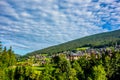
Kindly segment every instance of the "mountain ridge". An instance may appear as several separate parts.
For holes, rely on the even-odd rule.
[[[40,50],[34,51],[30,53],[26,54],[27,55],[42,54],[42,53],[53,54],[65,51],[72,50],[73,50],[79,47],[87,47],[85,46],[94,47],[100,47],[109,46],[114,44],[114,46],[116,42],[120,43],[120,29],[117,30],[108,32],[105,32],[101,33],[88,36],[87,36],[80,38],[70,41],[57,45],[51,46]]]

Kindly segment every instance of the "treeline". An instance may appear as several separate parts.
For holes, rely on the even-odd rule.
[[[12,48],[11,46],[8,50],[5,46],[3,50],[2,45],[0,41],[0,80],[4,77],[4,71],[6,68],[15,66],[16,62],[16,58],[14,52],[13,53]]]
[[[81,56],[78,60],[71,61],[67,60],[64,54],[59,55],[54,57],[49,61],[44,64],[44,69],[42,70],[35,70],[33,66],[21,65],[19,65],[14,68],[10,68],[6,69],[5,74],[6,75],[5,80],[120,80],[120,51],[114,51],[113,49],[112,53],[108,54],[110,53],[106,51],[105,53],[98,54],[94,54],[94,53],[90,55],[86,54],[88,55]]]
[[[24,56],[34,55],[35,54],[46,53],[51,55],[55,53],[58,53],[66,51],[71,51],[77,48],[81,47],[85,47],[98,48],[109,46],[114,46],[116,43],[116,41],[119,45],[120,43],[120,30],[117,30],[115,31],[102,33],[89,36],[78,39],[64,43],[59,45],[53,46],[40,50],[29,53],[26,55]]]

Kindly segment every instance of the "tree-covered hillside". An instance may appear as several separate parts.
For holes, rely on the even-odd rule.
[[[58,45],[53,46],[40,50],[35,51],[27,54],[28,55],[38,54],[43,53],[52,54],[61,52],[69,50],[70,51],[80,47],[84,47],[82,46],[87,47],[102,47],[114,45],[117,43],[120,44],[120,30],[115,30],[117,31],[106,32],[102,33],[89,36],[88,36],[78,39],[71,41]],[[78,35],[80,35],[79,33]]]

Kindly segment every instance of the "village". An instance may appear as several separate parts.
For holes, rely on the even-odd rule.
[[[106,54],[110,56],[112,56],[112,50],[116,51],[120,51],[120,45],[116,45],[112,47],[97,48],[89,48],[89,47],[82,49],[84,48],[79,48],[79,50],[73,51],[65,51],[61,53],[54,54],[50,56],[49,56],[46,54],[37,54],[33,56],[29,56],[31,57],[27,58],[27,61],[30,61],[32,59],[33,64],[31,65],[33,66],[37,66],[46,64],[47,61],[56,56],[58,56],[63,55],[66,59],[70,61],[77,60],[81,57],[83,56],[87,56],[86,57],[88,60],[93,54],[97,60],[98,57],[101,57],[102,54]]]

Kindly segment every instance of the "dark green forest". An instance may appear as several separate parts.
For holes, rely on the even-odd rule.
[[[86,47],[99,48],[109,46],[115,45],[117,43],[115,42],[120,43],[120,30],[117,30],[115,31],[102,33],[89,36],[88,36],[78,39],[71,41],[61,44],[54,46],[49,47],[44,49],[35,51],[27,54],[26,56],[37,54],[46,53],[52,55],[50,54],[58,53],[66,51],[71,51],[77,48],[82,47]],[[78,35],[80,35],[79,33]]]

